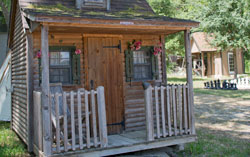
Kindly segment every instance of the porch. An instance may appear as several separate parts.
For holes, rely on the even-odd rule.
[[[41,106],[41,92],[34,90],[34,140],[33,144],[36,154],[43,156],[48,156],[46,153],[50,154],[49,156],[74,155],[83,155],[106,156],[151,149],[192,142],[196,140],[194,125],[193,108],[189,84],[183,85],[152,86],[148,83],[144,83],[144,104],[146,120],[145,119],[146,128],[138,131],[125,131],[120,134],[109,134],[107,130],[106,109],[105,100],[104,87],[99,87],[95,90],[88,91],[84,89],[78,89],[78,91],[63,92],[60,86],[51,87],[48,109]]]

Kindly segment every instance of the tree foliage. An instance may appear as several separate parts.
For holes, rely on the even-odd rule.
[[[226,49],[230,48],[233,49],[238,48],[246,50],[250,50],[250,13],[249,0],[209,0],[208,5],[203,7],[203,12],[201,12],[200,19],[202,19],[201,25],[201,29],[205,32],[212,33],[215,38],[212,43],[216,46],[222,49]]]
[[[0,23],[4,24],[4,23],[8,25],[9,23],[10,14],[11,0],[0,0],[0,12],[2,12],[3,16],[0,16]]]
[[[250,45],[250,19],[249,21],[250,13],[249,14],[250,8],[249,0],[148,0],[154,11],[160,15],[163,15],[176,18],[186,19],[190,19],[195,20],[200,22],[200,27],[198,28],[192,29],[192,32],[202,31],[215,36],[215,40],[211,43],[222,49],[231,48],[241,48],[249,51]],[[166,46],[168,52],[175,54],[184,54],[184,50],[183,37],[181,33],[169,36],[168,35]]]

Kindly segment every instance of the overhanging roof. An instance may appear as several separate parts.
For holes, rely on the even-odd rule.
[[[29,0],[27,3],[27,0],[20,0],[21,9],[26,17],[32,21],[40,22],[45,23],[54,23],[63,24],[61,23],[68,24],[67,26],[94,25],[105,25],[110,28],[116,27],[131,28],[136,28],[137,25],[139,30],[143,27],[145,29],[174,30],[177,31],[193,28],[198,26],[199,22],[188,20],[179,19],[171,18],[164,16],[159,16],[154,13],[152,9],[145,0],[111,0],[111,11],[99,8],[92,9],[88,8],[80,10],[76,9],[74,0],[38,0]]]

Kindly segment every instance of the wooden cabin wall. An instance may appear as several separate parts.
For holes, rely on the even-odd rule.
[[[126,82],[125,65],[125,54],[122,61],[124,66],[123,77],[124,96],[125,114],[125,129],[128,131],[144,129],[145,127],[145,122],[144,99],[144,91],[142,86],[142,82]],[[85,77],[84,62],[84,39],[83,35],[79,33],[73,34],[66,34],[68,33],[61,34],[50,32],[49,35],[49,46],[71,46],[75,45],[77,49],[81,49],[83,53],[81,55],[81,85],[63,86],[63,90],[67,91],[71,90],[75,90],[79,88],[84,88]],[[138,41],[141,40],[142,42],[142,46],[152,46],[157,45],[160,41],[160,36],[154,35],[125,35],[121,37],[122,43],[123,52],[128,46],[127,42],[131,42],[134,40]],[[34,89],[40,89],[39,83],[38,60],[35,54],[40,50],[41,36],[39,32],[33,34],[34,48]],[[159,65],[159,79],[155,81],[151,81],[151,83],[157,82],[161,82],[162,78],[162,72],[161,55],[158,55]]]
[[[27,45],[28,47],[27,40],[25,30],[23,26],[23,22],[19,6],[17,6],[16,13],[14,21],[14,32],[13,41],[11,41],[11,49],[12,51],[11,56],[12,68],[11,72],[12,78],[11,82],[13,86],[12,101],[12,127],[13,129],[26,144],[28,144],[28,116],[27,95],[28,95],[27,90]]]
[[[76,46],[76,49],[81,49],[83,53],[83,37],[81,33],[57,33],[49,32],[49,46]],[[33,48],[34,56],[34,88],[35,90],[39,90],[40,89],[39,80],[39,64],[38,59],[36,56],[37,52],[41,49],[41,33],[39,32],[35,32],[37,33],[33,33],[33,38],[34,44]],[[63,86],[63,90],[67,91],[79,89],[77,88],[84,88],[85,77],[84,62],[84,54],[82,53],[80,57],[81,63],[81,84],[79,85],[71,85]]]
[[[221,53],[219,52],[215,52],[214,55],[214,71],[215,69],[214,75],[217,76],[222,76],[222,64]]]
[[[229,74],[228,63],[228,52],[224,51],[223,53],[222,51],[222,60],[223,64],[222,65],[223,71],[223,75],[227,76],[231,75]]]
[[[123,72],[124,80],[124,93],[125,113],[125,130],[128,131],[132,131],[136,130],[145,129],[145,124],[146,118],[145,120],[144,99],[144,92],[141,81],[137,82],[126,82],[126,78],[125,71]],[[124,35],[123,38],[122,43],[124,48],[126,48],[128,42],[132,42],[134,40],[138,41],[141,40],[142,42],[142,46],[152,46],[157,45],[160,41],[160,36],[154,35],[156,36],[150,35]],[[152,83],[157,82],[161,82],[162,78],[162,72],[161,55],[159,55],[159,80],[153,81],[150,82]],[[123,63],[125,68],[125,57],[122,58],[124,58]]]
[[[243,66],[244,62],[243,57],[244,59],[243,53],[239,48],[237,51],[236,49],[236,54],[237,66],[237,70],[238,74],[243,74],[244,72],[244,67]]]

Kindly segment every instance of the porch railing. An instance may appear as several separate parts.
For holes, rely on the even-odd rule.
[[[195,134],[193,130],[194,128],[194,120],[192,104],[193,100],[190,94],[189,85],[170,85],[158,87],[157,86],[153,87],[150,84],[145,90],[145,106],[146,116],[147,138],[148,141],[154,141],[155,138],[162,138],[171,136]]]
[[[106,113],[105,106],[104,87],[98,87],[96,91],[94,90],[88,91],[83,89],[79,89],[78,91],[65,92],[61,93],[50,94],[50,105],[48,110],[43,110],[41,102],[41,92],[34,92],[34,124],[38,128],[34,128],[35,134],[34,143],[37,149],[44,152],[42,141],[44,136],[47,138],[51,139],[51,143],[50,147],[45,148],[51,148],[52,154],[71,151],[79,150],[88,149],[92,147],[96,148],[101,147],[107,147],[108,141],[107,134]],[[42,123],[48,123],[46,122],[42,122],[42,113],[49,111],[50,118],[51,122],[51,128],[50,135],[46,135],[40,130],[44,130]]]

